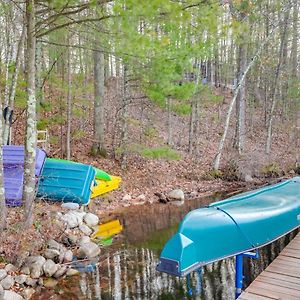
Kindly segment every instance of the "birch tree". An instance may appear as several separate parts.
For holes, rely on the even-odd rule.
[[[25,226],[28,227],[32,225],[33,221],[33,211],[35,195],[35,162],[37,138],[36,123],[36,106],[35,83],[35,51],[36,47],[35,28],[35,5],[34,0],[26,0],[26,15],[27,37],[27,72],[26,76],[27,90],[27,104],[26,127],[25,153],[24,174],[23,198],[25,205]]]

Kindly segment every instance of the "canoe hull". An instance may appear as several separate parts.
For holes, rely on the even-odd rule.
[[[161,254],[161,258],[157,268],[158,271],[164,272],[178,276],[183,276],[204,265],[251,250],[256,249],[268,244],[300,226],[300,178],[296,177],[281,183],[239,195],[226,200],[217,202],[212,204],[208,207],[197,209],[191,212],[185,217],[180,226],[177,234],[168,241]],[[187,249],[194,248],[193,251]]]

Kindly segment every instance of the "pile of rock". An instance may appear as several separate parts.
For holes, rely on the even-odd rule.
[[[67,227],[61,244],[53,239],[48,241],[45,251],[39,255],[27,257],[22,267],[19,269],[11,264],[6,265],[4,269],[0,269],[0,299],[7,300],[29,299],[32,295],[36,286],[41,285],[48,287],[54,287],[57,283],[57,279],[66,276],[72,276],[79,273],[76,269],[72,268],[72,262],[74,257],[81,259],[87,258],[89,259],[94,258],[100,255],[100,247],[95,243],[91,241],[90,236],[99,222],[99,217],[91,213],[87,213],[80,211],[69,211],[63,214],[59,212],[58,218],[63,224],[61,225]],[[21,291],[21,295],[15,292],[16,291]]]

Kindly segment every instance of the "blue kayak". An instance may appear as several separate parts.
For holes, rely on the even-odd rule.
[[[184,219],[180,225],[178,232],[167,242],[161,254],[160,260],[156,270],[177,276],[184,276],[204,265],[226,258],[252,250],[257,249],[268,244],[300,226],[300,177],[296,177],[286,181],[232,197],[225,200],[213,203],[207,207],[202,208],[191,211]]]

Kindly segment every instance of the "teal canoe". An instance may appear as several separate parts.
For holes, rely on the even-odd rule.
[[[296,177],[280,183],[262,188],[235,196],[223,201],[216,202],[206,207],[197,209],[192,211],[185,217],[180,225],[178,232],[168,241],[162,251],[159,262],[156,270],[177,276],[184,276],[204,265],[226,258],[234,256],[248,251],[257,249],[268,244],[300,226],[300,177]]]
[[[111,181],[112,179],[110,175],[104,171],[98,168],[94,167],[96,173],[95,178],[99,180],[107,181]],[[47,160],[59,162],[68,163],[75,163],[80,164],[80,163],[68,160],[63,159],[51,158],[47,158]]]
[[[47,159],[46,160],[41,177],[37,195],[40,198],[56,201],[69,202],[74,202],[79,204],[86,205],[89,203],[91,194],[95,179],[95,169],[91,166],[77,163],[59,162]]]

